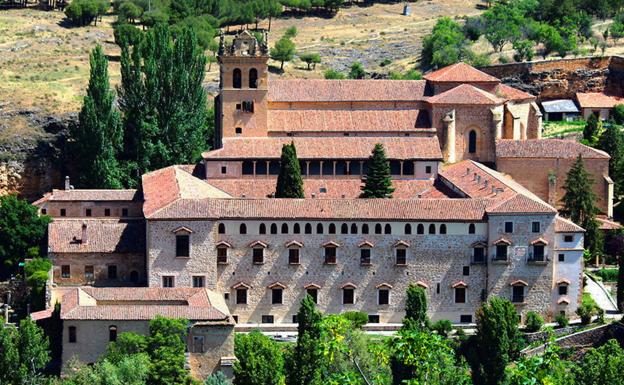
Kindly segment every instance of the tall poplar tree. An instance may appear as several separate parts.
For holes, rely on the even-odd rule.
[[[389,163],[387,159],[383,145],[378,143],[374,148],[371,156],[368,161],[369,168],[367,174],[363,180],[362,192],[360,196],[362,198],[391,198],[394,191],[391,180],[391,175]]]
[[[90,54],[90,76],[87,94],[84,98],[83,106],[79,114],[79,122],[71,128],[72,144],[72,154],[79,176],[79,185],[84,188],[122,188],[122,177],[117,158],[122,142],[122,134],[119,113],[113,106],[114,95],[110,88],[108,73],[108,63],[101,46],[97,45]]]
[[[278,198],[304,198],[303,182],[302,180],[300,164],[297,157],[295,145],[292,141],[291,144],[283,144],[280,165],[280,171],[278,176],[275,197]]]
[[[421,287],[410,283],[406,293],[406,314],[404,320],[403,319],[404,328],[409,329],[417,328],[422,330],[426,328],[429,322],[427,315],[427,302],[425,290]]]
[[[311,296],[306,295],[301,302],[299,310],[297,314],[298,328],[298,335],[297,342],[294,348],[288,356],[285,363],[286,371],[286,385],[320,385],[322,380],[322,368],[325,361],[321,349],[319,349],[321,334],[321,325],[322,315],[316,308],[315,304]]]

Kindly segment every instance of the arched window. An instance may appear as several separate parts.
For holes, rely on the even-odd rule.
[[[238,68],[237,68],[233,70],[233,88],[238,88],[238,89],[242,88],[242,74],[240,69]]]
[[[391,226],[388,224],[386,224],[384,228],[384,234],[391,234]]]
[[[263,223],[261,223],[259,227],[259,234],[266,234],[266,225]]]
[[[382,228],[381,223],[380,225],[379,223],[375,225],[375,234],[382,234]]]
[[[412,233],[412,229],[410,224],[408,223],[409,224],[405,224],[404,232],[406,235],[410,235]]]
[[[241,225],[240,223],[239,229],[239,233],[242,234],[247,234],[247,229],[246,224],[242,223]]]
[[[293,233],[295,234],[299,234],[300,232],[300,225],[297,223],[295,223],[293,227]]]
[[[368,224],[363,224],[362,227],[362,231],[361,229],[362,234],[368,234],[369,232],[369,228]]]
[[[223,223],[219,223],[218,228],[218,233],[221,234],[225,234],[226,230],[225,229],[225,225]]]
[[[257,88],[257,80],[258,74],[257,69],[253,68],[252,67],[249,71],[249,88]]]
[[[417,227],[417,234],[424,234],[424,225],[422,224],[418,224]]]
[[[274,222],[272,225],[271,223],[270,232],[272,234],[277,234],[277,226]]]
[[[283,223],[281,227],[281,233],[284,234],[288,234],[288,225],[285,223]]]
[[[305,226],[304,230],[305,234],[312,234],[312,227],[310,223],[306,223]]]
[[[475,224],[471,224],[473,223],[469,224],[468,233],[471,234],[475,234],[476,230],[475,228]]]
[[[331,234],[335,234],[336,232],[336,228],[335,224],[332,223],[330,224],[329,225],[328,233]]]
[[[477,147],[477,134],[475,130],[471,130],[469,133],[468,142],[468,152],[471,153],[476,153]]]
[[[358,229],[356,224],[355,223],[351,225],[351,234],[356,234],[358,233]]]
[[[115,342],[117,339],[117,328],[115,325],[111,325],[109,328],[109,342]]]
[[[445,224],[441,224],[440,226],[439,233],[441,234],[445,234],[447,233],[447,229]]]
[[[323,225],[320,223],[317,224],[316,233],[319,234],[323,234]]]
[[[348,234],[348,225],[345,223],[344,222],[341,226],[341,234]]]
[[[435,229],[435,225],[434,224],[430,224],[429,226],[428,233],[430,234],[434,234],[436,233]]]

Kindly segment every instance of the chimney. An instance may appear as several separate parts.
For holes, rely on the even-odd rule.
[[[86,244],[88,240],[87,233],[87,224],[88,223],[84,222],[82,224],[82,233],[81,242],[82,244]]]
[[[65,190],[70,190],[71,187],[70,182],[70,178],[71,177],[67,176],[65,178],[65,184],[64,186]]]
[[[467,167],[466,171],[466,175],[470,175],[470,167]]]

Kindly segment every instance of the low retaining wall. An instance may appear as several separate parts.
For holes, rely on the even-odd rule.
[[[608,324],[555,339],[554,343],[563,348],[572,348],[581,349],[591,347],[597,347],[602,345],[610,339],[615,339],[619,341],[621,345],[624,345],[624,324],[618,322]],[[546,344],[530,349],[524,349],[521,353],[528,356],[532,356],[540,354],[544,352]]]

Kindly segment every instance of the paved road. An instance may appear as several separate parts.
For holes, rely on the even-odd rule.
[[[600,282],[596,282],[588,276],[587,277],[585,289],[585,292],[588,292],[596,302],[600,308],[609,313],[613,312],[617,313],[617,307],[614,300],[611,296],[606,288]]]

